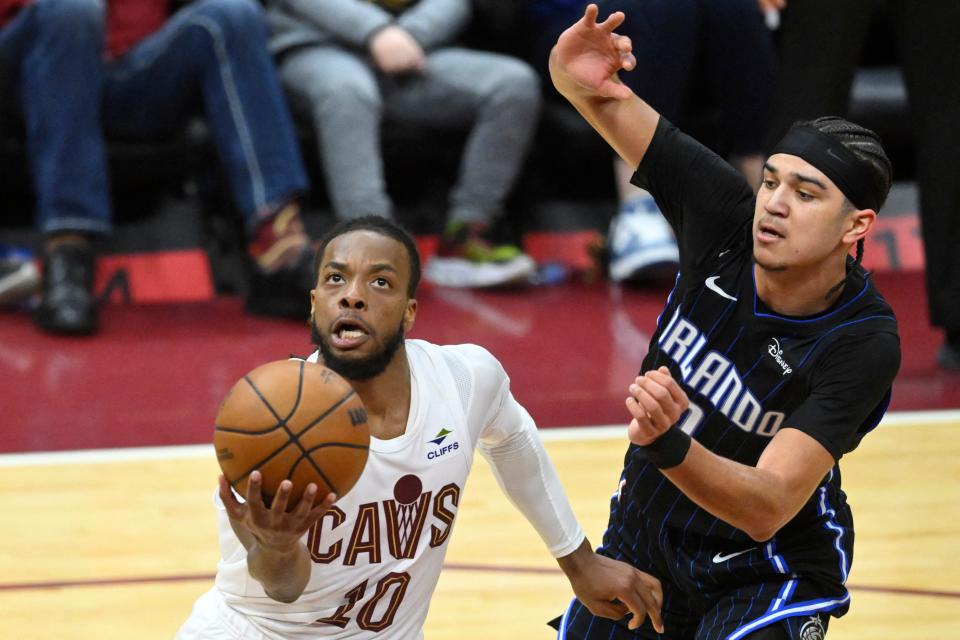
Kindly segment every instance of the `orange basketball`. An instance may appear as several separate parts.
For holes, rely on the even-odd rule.
[[[355,485],[366,463],[370,438],[366,412],[360,399],[346,380],[323,365],[296,360],[282,360],[261,365],[240,379],[226,395],[216,415],[214,441],[218,462],[227,480],[241,496],[245,497],[250,473],[258,469],[262,475],[262,493],[268,505],[285,478],[294,482],[289,507],[296,505],[309,483],[314,482],[318,488],[316,502],[320,501],[331,491],[342,497]]]

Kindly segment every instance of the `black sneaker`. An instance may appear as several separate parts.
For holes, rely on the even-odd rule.
[[[266,272],[251,261],[249,272],[247,296],[245,302],[245,307],[248,312],[259,315],[302,320],[308,320],[310,311],[310,292],[315,286],[315,278],[313,270],[313,252],[307,247],[295,261],[274,271]]]
[[[97,307],[93,292],[95,261],[93,252],[90,247],[73,244],[63,244],[45,253],[43,261],[42,296],[34,317],[39,328],[52,333],[82,335],[94,333],[98,327]]]

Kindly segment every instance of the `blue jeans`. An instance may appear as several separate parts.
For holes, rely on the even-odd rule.
[[[0,29],[0,55],[11,69],[16,82],[25,124],[26,142],[37,205],[37,227],[46,234],[64,231],[92,233],[111,232],[111,214],[105,152],[101,131],[101,87],[103,72],[104,17],[102,4],[97,0],[36,0]]]
[[[108,136],[139,139],[161,138],[180,130],[186,118],[200,108],[205,112],[237,206],[244,217],[248,230],[252,230],[260,220],[306,189],[307,181],[287,105],[266,46],[267,31],[261,9],[253,0],[199,0],[181,9],[160,28],[107,67],[104,83],[103,106],[104,127]]]
[[[100,0],[37,0],[0,30],[0,55],[14,62],[18,77],[38,205],[38,226],[45,232],[65,231],[110,232],[111,216],[103,134],[135,140],[156,140],[177,132],[196,110],[205,112],[236,203],[251,230],[259,220],[307,188],[307,181],[286,103],[266,47],[266,29],[260,8],[251,0],[198,0],[175,14],[167,23],[117,60],[107,63],[103,61],[105,15]]]

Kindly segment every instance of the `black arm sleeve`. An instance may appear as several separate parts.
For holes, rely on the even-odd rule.
[[[811,392],[807,400],[785,419],[784,426],[797,429],[813,437],[829,451],[835,460],[856,448],[862,436],[879,422],[889,398],[890,389],[900,363],[899,337],[889,333],[876,333],[838,342],[818,362],[811,378]]]
[[[713,249],[726,243],[732,234],[742,232],[743,226],[753,218],[754,194],[743,175],[720,157],[661,117],[650,145],[631,182],[652,194],[663,214],[673,228],[678,240],[682,266],[695,265],[701,258],[711,254]]]

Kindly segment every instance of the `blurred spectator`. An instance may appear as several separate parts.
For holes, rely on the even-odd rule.
[[[492,245],[487,234],[492,221],[503,212],[504,202],[522,167],[539,116],[540,92],[537,77],[527,65],[511,57],[453,46],[453,42],[470,20],[471,0],[278,0],[270,2],[268,13],[273,33],[271,48],[278,57],[282,79],[295,112],[310,120],[316,132],[326,181],[336,216],[342,219],[370,215],[392,217],[393,207],[385,186],[380,139],[381,123],[470,129],[456,183],[452,192],[439,254],[426,265],[424,278],[437,284],[456,287],[498,286],[528,281],[536,269],[533,260],[514,245]]]
[[[104,149],[100,133],[100,108],[103,38],[103,5],[93,0],[0,0],[0,57],[13,72],[20,95],[37,205],[36,224],[45,235],[43,297],[35,319],[46,330],[67,333],[91,333],[97,326],[96,307],[92,292],[94,261],[88,237],[111,231]]]
[[[773,84],[773,42],[757,0],[597,0],[602,19],[614,11],[624,11],[627,19],[617,32],[631,38],[638,66],[633,72],[621,74],[621,80],[669,121],[682,124],[699,105],[691,104],[691,93],[695,82],[708,82],[706,89],[720,110],[722,141],[718,141],[730,160],[756,188],[761,178],[763,141],[761,136],[767,121],[768,98]],[[612,219],[608,241],[611,279],[616,281],[641,280],[677,270],[678,252],[674,237],[651,195],[628,182],[635,169],[615,157],[614,170],[621,210]],[[562,31],[582,16],[587,0],[532,0],[529,13],[534,30],[532,56],[546,79],[548,54]]]
[[[891,0],[879,3],[875,0],[850,0],[842,3],[825,0],[789,0],[781,16],[780,61],[769,140],[777,140],[792,122],[826,114],[843,114],[847,109],[851,86],[874,10],[880,5],[890,12],[896,31],[899,56],[907,88],[916,143],[917,175],[926,263],[927,298],[932,325],[945,329],[945,341],[937,356],[940,366],[960,371],[960,237],[960,191],[955,174],[960,163],[960,128],[955,121],[960,110],[960,3],[955,0]]]
[[[35,318],[42,329],[62,333],[92,333],[98,326],[93,292],[94,256],[89,237],[111,232],[111,209],[102,134],[136,140],[157,140],[178,132],[193,113],[204,111],[235,199],[250,235],[251,276],[246,308],[259,313],[305,318],[308,312],[302,297],[313,283],[309,243],[299,218],[297,197],[307,186],[286,104],[266,47],[266,29],[261,9],[253,0],[199,0],[174,13],[169,0],[107,0],[107,15],[101,0],[0,0],[0,52],[14,67],[26,128],[26,135],[36,194],[38,226],[45,234],[43,295]]]

